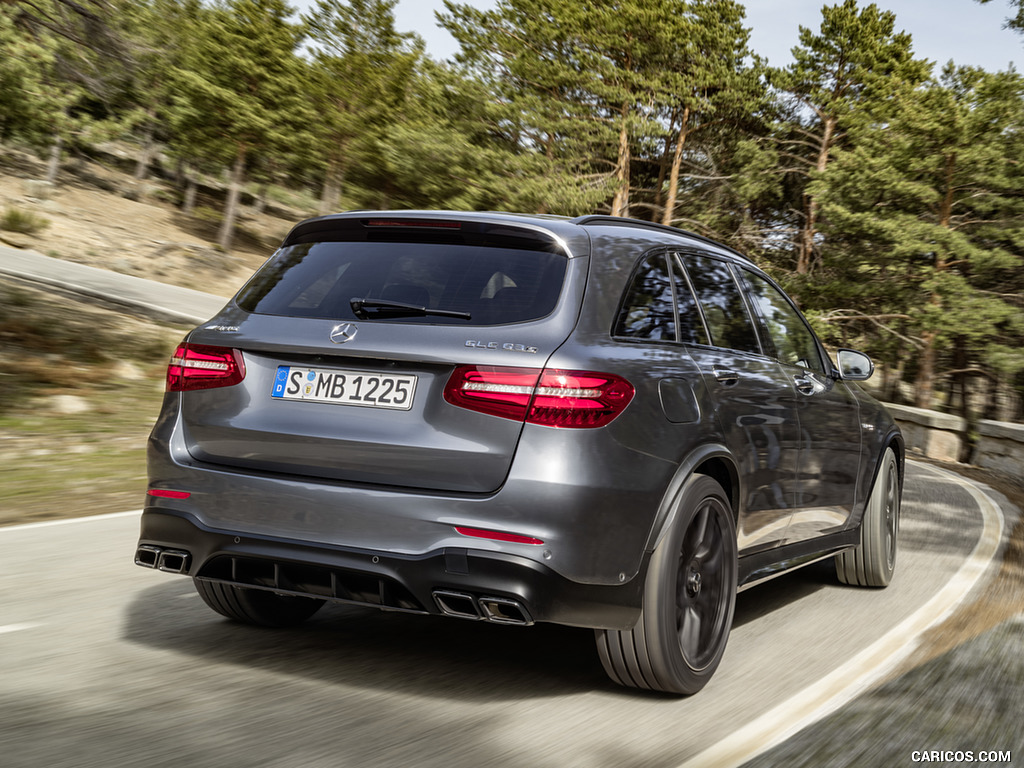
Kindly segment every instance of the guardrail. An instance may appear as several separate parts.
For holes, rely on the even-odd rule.
[[[913,407],[886,403],[886,407],[902,429],[908,451],[936,460],[957,462],[964,460],[968,447],[970,455],[965,458],[973,465],[1017,476],[1024,476],[1024,425],[1012,423],[982,420],[973,425],[961,417]]]

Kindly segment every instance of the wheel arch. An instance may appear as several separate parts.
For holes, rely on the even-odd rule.
[[[875,452],[871,474],[871,485],[865,498],[865,504],[870,495],[878,478],[885,454],[888,449],[892,449],[897,463],[897,469],[901,491],[904,483],[905,463],[905,444],[902,434],[897,427],[893,427],[878,444]]]
[[[903,486],[905,470],[906,450],[904,439],[901,431],[895,426],[887,435],[884,441],[882,450],[878,457],[879,464],[886,448],[892,448],[896,458],[900,481],[901,491]]]
[[[725,492],[730,504],[734,523],[738,524],[740,501],[742,494],[742,482],[736,461],[727,448],[720,444],[707,444],[694,450],[679,465],[661,501],[645,546],[645,552],[652,552],[674,523],[679,510],[679,500],[686,483],[692,475],[699,474],[706,475],[718,482]]]
[[[858,529],[862,524],[867,505],[879,477],[885,452],[892,448],[896,461],[901,495],[905,479],[905,471],[906,449],[903,436],[899,428],[894,425],[875,445],[870,467],[863,470],[863,482],[867,483],[864,493],[858,492],[855,511],[850,523],[849,528]]]

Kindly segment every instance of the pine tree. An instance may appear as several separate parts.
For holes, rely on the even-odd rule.
[[[423,41],[413,34],[397,32],[394,26],[394,10],[397,0],[319,0],[312,13],[304,17],[313,45],[311,96],[316,105],[317,146],[326,163],[319,213],[324,214],[336,208],[347,176],[360,167],[380,165],[374,150],[379,138],[401,123],[400,115],[423,52]]]
[[[664,134],[660,111],[673,84],[666,74],[666,64],[676,56],[680,42],[693,33],[688,4],[683,0],[562,3],[555,0],[501,0],[493,11],[484,12],[445,0],[448,11],[440,20],[463,46],[458,59],[492,87],[504,112],[497,121],[520,150],[520,162],[530,175],[539,172],[545,183],[533,185],[535,210],[580,213],[604,206],[614,215],[630,215],[637,148]]]
[[[678,16],[672,44],[665,47],[666,59],[660,63],[664,79],[659,100],[665,105],[663,119],[669,127],[657,185],[657,203],[662,209],[662,224],[673,224],[676,220],[676,209],[681,193],[681,177],[688,177],[692,198],[708,197],[709,187],[728,176],[723,171],[723,144],[734,149],[743,136],[737,129],[752,126],[765,105],[766,96],[759,60],[752,66],[746,63],[752,55],[748,47],[749,30],[743,27],[744,8],[733,0],[698,0],[689,4],[686,14]],[[692,200],[685,215],[693,217],[695,213]],[[691,172],[684,171],[684,162]]]
[[[835,151],[835,161],[808,191],[823,203],[828,266],[833,275],[831,302],[839,297],[854,313],[833,313],[834,318],[884,325],[890,323],[914,349],[915,396],[918,406],[932,407],[943,353],[954,351],[953,372],[1005,379],[1024,367],[1019,293],[1024,256],[1024,175],[1016,159],[1024,149],[1024,79],[1012,72],[993,74],[949,64],[939,79],[903,93],[898,106],[886,122],[861,126],[851,134],[855,147]]]
[[[883,120],[885,113],[896,105],[895,95],[906,86],[921,82],[928,76],[930,65],[913,57],[910,34],[895,31],[895,14],[881,10],[873,3],[859,10],[856,0],[845,0],[841,5],[825,6],[819,32],[800,26],[799,46],[793,49],[794,62],[786,68],[772,72],[772,84],[792,98],[791,119],[780,131],[789,171],[798,176],[800,219],[797,229],[795,272],[801,275],[809,273],[819,257],[820,202],[817,195],[806,188],[807,181],[825,172],[836,149],[843,146],[848,131],[863,121]]]
[[[248,168],[259,155],[286,154],[293,148],[312,141],[307,129],[311,121],[305,93],[307,84],[306,69],[295,52],[302,39],[301,27],[288,21],[292,10],[281,0],[221,0],[211,7],[196,5],[191,8],[192,16],[180,64],[170,71],[175,96],[171,114],[176,148],[181,155],[230,166],[227,201],[217,241],[223,250],[230,251],[242,188]]]

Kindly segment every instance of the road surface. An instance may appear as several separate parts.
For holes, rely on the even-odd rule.
[[[0,764],[7,768],[225,767],[316,768],[399,766],[550,768],[648,766],[738,765],[863,691],[915,647],[916,637],[988,578],[1003,526],[999,509],[964,481],[928,466],[910,463],[908,469],[898,573],[888,590],[867,590],[837,585],[829,563],[818,564],[740,594],[733,633],[720,670],[705,691],[684,700],[622,689],[605,680],[588,630],[550,626],[504,627],[450,619],[387,614],[367,609],[330,605],[300,629],[259,629],[228,622],[203,605],[188,579],[139,568],[132,563],[139,513],[0,529]]]

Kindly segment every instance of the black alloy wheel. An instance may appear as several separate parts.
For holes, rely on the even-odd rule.
[[[596,630],[597,646],[602,663],[610,678],[621,685],[686,695],[696,693],[708,683],[722,659],[732,624],[735,607],[738,572],[738,559],[735,523],[727,494],[713,478],[696,474],[688,480],[678,497],[676,519],[656,548],[649,565],[641,615],[632,630]]]

